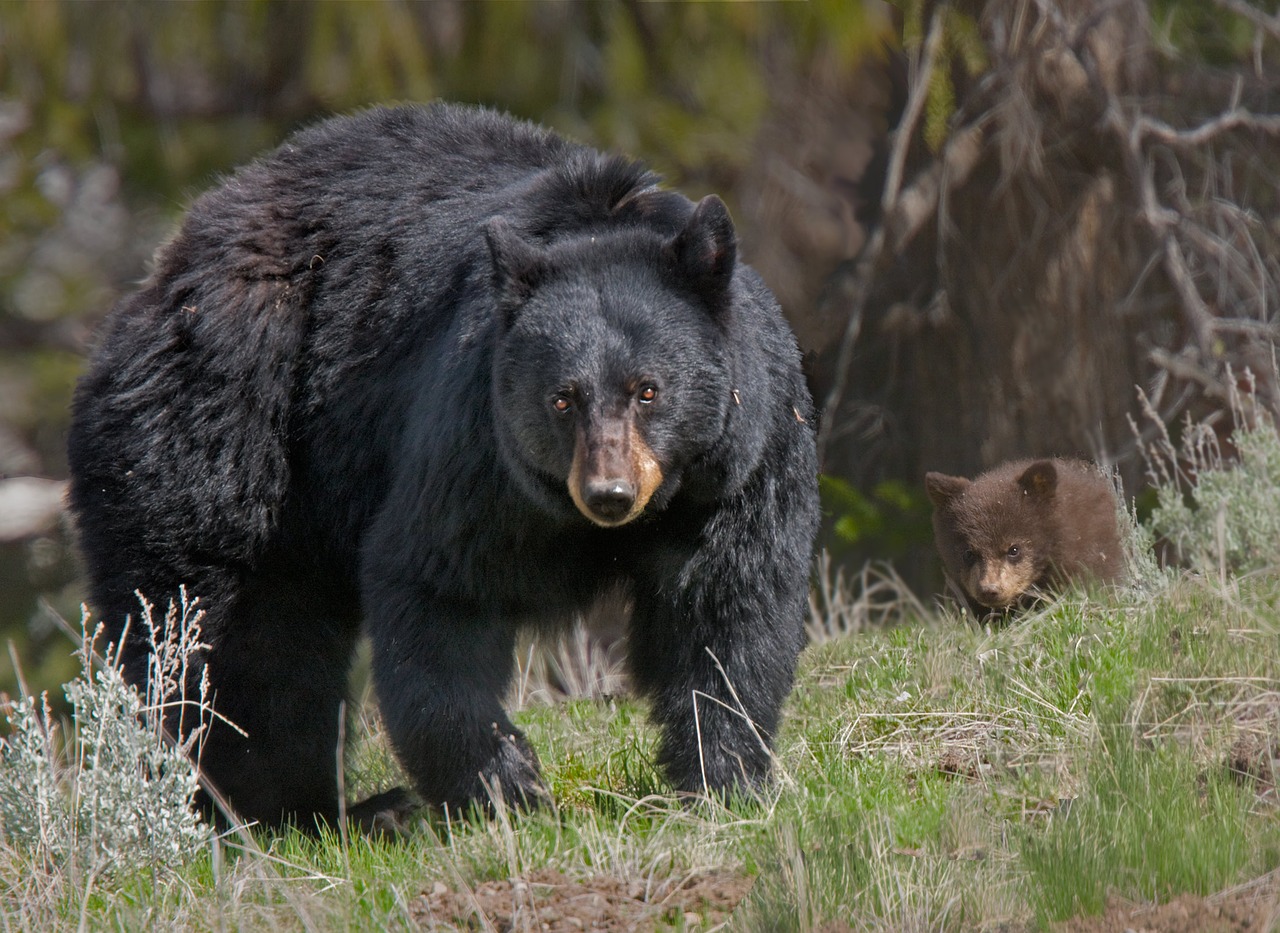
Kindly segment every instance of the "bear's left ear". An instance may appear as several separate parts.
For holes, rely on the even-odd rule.
[[[673,238],[668,247],[674,261],[678,281],[714,303],[718,302],[727,291],[735,266],[737,242],[734,226],[724,202],[716,195],[709,195],[701,200],[685,227]]]
[[[508,317],[526,301],[545,276],[548,266],[547,257],[540,248],[526,240],[502,217],[493,217],[484,228],[493,264],[493,282],[504,314]]]
[[[1030,465],[1019,477],[1018,482],[1024,493],[1033,498],[1047,499],[1054,495],[1058,479],[1055,465],[1049,460],[1040,460]]]

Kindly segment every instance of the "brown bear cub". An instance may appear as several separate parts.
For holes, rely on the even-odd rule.
[[[1073,459],[1019,460],[998,466],[973,480],[931,472],[925,476],[926,489],[934,506],[933,524],[935,539],[949,582],[962,592],[968,605],[978,618],[1028,604],[1038,593],[1072,580],[1091,579],[1109,583],[1121,579],[1125,569],[1117,519],[1118,507],[1111,480],[1091,464]]]

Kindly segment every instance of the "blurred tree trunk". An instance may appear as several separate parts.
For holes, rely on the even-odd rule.
[[[777,95],[773,139],[759,148],[750,205],[757,234],[781,238],[760,263],[812,353],[809,376],[822,411],[823,468],[866,493],[888,478],[917,485],[926,469],[973,474],[1010,458],[1043,455],[1085,456],[1118,466],[1131,492],[1140,484],[1142,464],[1130,419],[1142,388],[1166,422],[1222,413],[1244,367],[1260,377],[1263,401],[1280,413],[1273,363],[1280,316],[1280,217],[1275,180],[1280,170],[1277,63],[1278,21],[1233,0],[1189,0],[1164,18],[1163,49],[1180,42],[1178,58],[1164,56],[1151,37],[1153,11],[1137,0],[1001,0],[983,5],[911,5],[903,23],[904,48],[841,86],[818,73]],[[894,126],[870,152],[853,145],[879,118]]]

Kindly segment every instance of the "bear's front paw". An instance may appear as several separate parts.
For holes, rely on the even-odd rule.
[[[769,782],[770,758],[759,748],[749,748],[750,754],[742,754],[720,748],[709,749],[699,758],[668,758],[668,772],[678,795],[682,797],[704,799],[709,797],[723,802],[735,797],[756,798]]]
[[[497,741],[492,757],[474,776],[462,792],[445,802],[451,811],[464,812],[471,806],[478,807],[492,817],[500,806],[529,811],[550,800],[550,793],[542,782],[538,757],[525,736],[517,730],[505,731],[496,722],[492,728]]]

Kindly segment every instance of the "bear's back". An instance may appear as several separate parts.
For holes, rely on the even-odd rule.
[[[1057,537],[1055,561],[1062,574],[1069,578],[1088,577],[1106,583],[1118,581],[1124,575],[1125,565],[1118,522],[1119,508],[1111,479],[1094,466],[1082,461],[1059,461],[1057,463],[1059,478],[1054,507],[1057,527]]]

